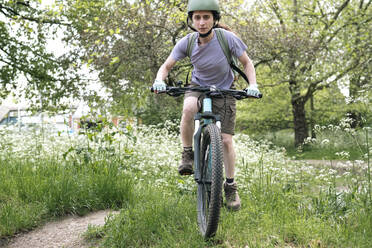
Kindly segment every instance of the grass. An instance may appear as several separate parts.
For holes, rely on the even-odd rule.
[[[73,164],[69,166],[60,166],[54,162],[50,161],[43,161],[42,165],[31,163],[28,161],[17,162],[5,161],[1,161],[2,166],[0,179],[1,183],[0,198],[0,236],[12,235],[20,229],[31,229],[49,218],[71,214],[75,214],[82,215],[88,212],[99,209],[115,208],[119,208],[131,201],[133,197],[131,180],[119,171],[118,167],[102,163],[98,166],[94,164],[89,164],[81,167]]]
[[[199,235],[196,220],[196,208],[195,195],[189,194],[168,195],[163,192],[148,188],[142,190],[139,196],[139,201],[128,208],[122,210],[120,215],[108,221],[104,228],[104,240],[102,243],[103,247],[201,247],[204,243],[203,238]]]
[[[298,160],[304,159],[327,160],[366,160],[367,146],[366,135],[366,131],[362,129],[358,130],[352,129],[345,124],[338,126],[331,125],[327,126],[317,126],[315,129],[316,138],[309,138],[301,147],[294,147],[294,135],[293,130],[287,129],[259,135],[255,135],[255,140],[266,140],[272,143],[273,145],[285,148],[287,156]],[[371,137],[369,137],[369,143],[371,143],[372,141]]]
[[[315,167],[288,159],[284,150],[266,142],[252,140],[248,136],[238,134],[234,137],[237,156],[236,176],[243,208],[236,213],[222,209],[220,225],[215,238],[206,242],[200,235],[196,220],[196,188],[192,177],[179,177],[176,172],[180,151],[179,136],[167,130],[150,127],[139,127],[120,132],[111,130],[75,136],[40,135],[36,133],[23,135],[10,131],[2,131],[0,163],[0,238],[8,238],[20,231],[32,229],[53,218],[72,213],[81,215],[94,210],[109,208],[120,209],[120,214],[109,217],[103,227],[90,226],[84,236],[89,240],[94,240],[95,247],[372,247],[372,228],[371,187],[369,166],[357,163],[339,170],[329,167]]]
[[[3,157],[0,157],[0,237],[10,236],[22,230],[29,230],[52,218],[69,214],[75,214],[82,215],[94,210],[112,208],[121,208],[133,199],[133,180],[125,174],[115,159],[109,160],[100,159],[84,162],[83,155],[75,156],[73,160],[67,161],[63,159],[63,155],[50,154],[37,158],[40,151],[32,156],[21,154],[16,155],[9,153],[10,149],[2,151]],[[25,146],[26,152],[29,147]]]
[[[288,146],[284,148],[286,148],[287,154],[288,157],[292,157],[298,160],[313,160],[311,159],[318,160],[346,160],[344,159],[353,160],[362,160],[364,154],[360,152],[360,150],[353,147],[345,148],[336,150],[332,148],[323,148],[315,146],[313,146],[303,147],[300,151],[296,148],[293,146]],[[347,157],[345,157],[338,155],[341,152],[346,150],[348,153]]]
[[[294,190],[284,192],[273,184],[272,187],[258,188],[250,195],[242,194],[243,209],[238,212],[232,212],[222,209],[221,221],[217,235],[213,240],[206,241],[200,236],[196,223],[195,194],[166,194],[162,191],[155,191],[151,189],[144,189],[138,201],[128,208],[122,210],[119,216],[108,220],[105,226],[99,230],[103,238],[102,247],[254,247],[369,247],[372,242],[370,224],[371,209],[367,207],[363,213],[353,212],[360,207],[351,205],[337,209],[333,204],[334,195],[324,193],[312,197],[306,196],[302,197]],[[356,229],[351,230],[348,221],[352,221]],[[345,219],[345,214],[348,210],[350,215]]]

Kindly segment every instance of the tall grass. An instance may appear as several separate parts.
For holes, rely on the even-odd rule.
[[[257,135],[253,138],[257,140],[266,140],[272,143],[276,146],[285,147],[288,156],[297,159],[309,159],[332,160],[366,160],[367,148],[367,142],[372,143],[372,137],[367,135],[365,130],[369,128],[359,128],[357,129],[351,128],[351,119],[345,118],[337,125],[331,125],[322,126],[316,125],[314,129],[315,138],[309,138],[299,147],[294,147],[294,135],[293,130],[284,130]]]
[[[6,131],[2,133],[5,138],[0,143],[1,147],[8,147],[9,153],[5,148],[1,156],[0,179],[0,228],[2,237],[36,226],[53,217],[71,213],[83,214],[88,211],[104,208],[120,208],[120,214],[109,217],[103,227],[90,227],[86,235],[88,239],[96,238],[96,245],[102,247],[372,247],[372,213],[370,193],[371,186],[369,165],[359,161],[346,163],[342,166],[327,166],[319,167],[289,160],[284,149],[275,147],[271,143],[254,141],[247,136],[238,134],[234,138],[237,155],[236,177],[243,208],[238,212],[230,212],[223,208],[218,232],[214,239],[206,241],[200,236],[196,220],[196,202],[195,183],[192,177],[179,177],[177,173],[181,145],[178,136],[167,129],[141,126],[124,130],[103,130],[82,135],[66,136],[44,135],[44,139],[39,139],[37,134],[29,134],[18,137],[16,133]],[[22,149],[16,145],[16,140],[23,140]],[[38,144],[38,148],[32,147],[29,143]]]
[[[91,153],[91,158],[87,159],[89,153],[83,152],[77,147],[67,141],[62,148],[60,143],[53,142],[57,138],[53,136],[45,143],[39,143],[37,150],[32,151],[31,145],[26,142],[17,143],[23,141],[27,141],[27,136],[14,133],[3,133],[3,137],[8,138],[3,144],[7,149],[2,150],[0,162],[0,237],[12,235],[21,230],[32,228],[51,218],[68,214],[83,214],[98,209],[121,208],[133,200],[133,180],[127,174],[123,173],[120,156],[115,157],[107,155],[105,159],[98,153]],[[32,138],[31,143],[39,142]],[[75,147],[73,152],[70,147]],[[67,156],[65,150],[69,152]],[[63,139],[67,137],[59,137]]]

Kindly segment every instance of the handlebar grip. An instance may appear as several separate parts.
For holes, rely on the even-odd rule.
[[[164,91],[157,91],[156,93],[166,93],[169,88],[168,89],[168,85]],[[150,88],[151,92],[155,93],[155,92],[154,88],[152,87]]]
[[[248,95],[247,93],[246,97],[250,98],[254,98],[259,99],[263,97],[263,94],[261,93],[257,95]]]

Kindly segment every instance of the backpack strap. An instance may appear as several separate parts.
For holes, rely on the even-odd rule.
[[[214,29],[217,36],[217,38],[224,53],[228,61],[229,65],[230,65],[234,62],[232,58],[231,51],[230,51],[228,43],[224,34],[221,28],[216,28]]]
[[[186,55],[190,58],[191,58],[192,51],[195,45],[195,42],[197,37],[197,33],[195,32],[191,34],[190,35],[188,38],[188,42],[186,51]],[[192,66],[191,66],[187,74],[186,79],[186,84],[188,84],[189,76],[190,72],[192,68]]]
[[[188,41],[186,53],[188,57],[191,57],[192,51],[195,45],[195,42],[197,37],[197,33],[195,32],[193,33],[189,36]]]
[[[249,84],[249,81],[247,77],[243,71],[237,66],[237,58],[233,56],[232,55],[229,47],[228,42],[224,34],[224,30],[220,28],[216,28],[214,29],[221,47],[232,69],[235,71],[234,74],[238,73],[243,77],[248,84]]]
[[[224,34],[224,30],[220,28],[215,28],[217,38],[224,53],[228,61],[229,65],[234,65],[236,66],[238,62],[236,57],[234,55],[233,57],[229,48],[228,42]]]

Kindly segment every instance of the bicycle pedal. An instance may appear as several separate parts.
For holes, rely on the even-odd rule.
[[[179,174],[182,176],[189,176],[195,173],[192,171],[179,171]]]

